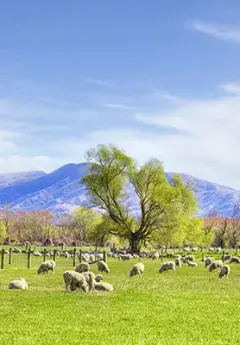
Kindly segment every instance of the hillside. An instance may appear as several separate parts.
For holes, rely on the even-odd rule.
[[[32,210],[43,209],[51,211],[55,213],[57,217],[65,213],[71,212],[77,207],[86,205],[87,200],[86,191],[79,181],[88,171],[88,163],[81,163],[79,164],[68,164],[48,174],[41,172],[29,172],[12,174],[0,175],[0,205],[9,205],[13,210],[17,208],[28,210]],[[181,174],[182,179],[186,182],[191,181],[194,187],[195,194],[199,202],[200,209],[198,215],[207,215],[211,209],[217,209],[225,215],[230,214],[233,204],[240,200],[240,191],[190,176],[191,175]],[[128,202],[130,202],[133,211],[137,213],[138,209],[134,196],[130,193]],[[165,176],[170,180],[173,173],[168,172]]]

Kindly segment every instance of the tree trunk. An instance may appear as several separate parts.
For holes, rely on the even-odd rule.
[[[138,233],[131,233],[129,240],[129,244],[130,248],[132,254],[136,253],[137,255],[140,251],[140,239]]]

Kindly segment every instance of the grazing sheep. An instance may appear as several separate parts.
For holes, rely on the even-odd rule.
[[[168,270],[176,270],[176,267],[175,262],[171,261],[170,262],[166,262],[160,267],[159,272],[160,273],[161,273]]]
[[[44,274],[51,270],[53,273],[56,266],[56,263],[52,260],[47,260],[49,261],[42,262],[39,267],[37,271],[38,274],[44,273]]]
[[[68,259],[69,258],[71,257],[70,253],[66,252],[65,253],[64,251],[63,256]]]
[[[11,289],[16,289],[27,290],[28,288],[28,284],[24,278],[21,278],[14,280],[9,283],[8,288]]]
[[[99,253],[95,253],[97,254],[94,256],[96,256],[96,260],[103,260],[103,254]]]
[[[94,255],[92,254],[90,254],[89,259],[90,262],[94,261],[95,259]]]
[[[97,282],[101,282],[103,280],[103,276],[101,274],[97,274],[99,275],[96,275],[95,280]]]
[[[75,270],[75,271],[79,273],[88,272],[90,270],[90,266],[87,262],[83,262],[79,264],[78,264]]]
[[[133,258],[138,259],[140,259],[139,255],[135,254],[133,254]]]
[[[99,282],[101,283],[95,283],[95,290],[102,291],[104,291],[109,292],[114,290],[113,286],[109,283],[103,282]]]
[[[98,271],[101,272],[109,273],[110,271],[108,267],[107,263],[104,262],[104,261],[100,261],[97,263],[98,269]]]
[[[134,265],[131,270],[129,274],[131,278],[132,277],[136,275],[140,275],[139,276],[143,275],[145,266],[144,265],[143,263],[138,263]]]
[[[63,278],[65,283],[65,287],[66,291],[70,291],[81,290],[81,291],[88,292],[89,287],[85,277],[84,276],[84,275],[75,271],[65,271],[63,275]]]
[[[119,259],[121,259],[123,261],[130,260],[132,256],[129,254],[119,254]]]
[[[219,273],[219,278],[221,279],[225,277],[228,279],[228,276],[230,272],[230,268],[229,265],[223,265]]]
[[[222,255],[221,259],[224,263],[224,261],[231,260],[232,256],[230,255]]]
[[[207,258],[205,258],[204,264],[206,268],[207,266],[208,268],[209,264],[210,266],[213,261],[213,259],[209,257]]]
[[[182,263],[180,258],[176,258],[175,261],[175,263],[176,267],[181,268],[182,264]]]
[[[192,255],[188,255],[184,257],[185,262],[188,261],[194,261],[194,256]]]
[[[214,261],[210,264],[209,268],[209,272],[211,272],[217,269],[222,268],[223,264],[222,260],[218,260]]]
[[[152,256],[152,260],[160,259],[158,258],[160,257],[159,252],[155,252]]]
[[[12,251],[14,253],[21,253],[22,252],[21,249],[17,248],[13,248]]]
[[[190,251],[190,248],[189,247],[185,247],[184,246],[183,251],[188,252]]]
[[[42,256],[42,254],[38,251],[34,251],[33,254],[33,256]]]
[[[231,263],[235,263],[240,264],[240,258],[239,258],[235,256],[231,258],[229,262],[231,265]]]
[[[85,278],[88,285],[88,291],[93,291],[94,289],[96,280],[95,279],[95,274],[92,272],[83,272],[82,274]]]
[[[191,262],[193,261],[186,260],[185,263],[189,266],[193,267],[197,267],[198,266],[196,262]]]

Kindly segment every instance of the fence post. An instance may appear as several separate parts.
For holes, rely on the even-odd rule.
[[[43,256],[43,260],[45,263],[46,259],[46,248],[44,248]]]
[[[28,264],[28,269],[32,268],[31,267],[31,249],[29,246],[28,253],[28,261],[27,266]]]
[[[82,261],[82,250],[80,250],[79,259],[80,264]]]
[[[12,264],[12,248],[10,248],[9,251],[9,264]]]
[[[56,259],[56,249],[54,249],[53,252],[53,260],[55,263]]]
[[[76,248],[74,248],[73,259],[73,265],[75,268],[76,264]]]
[[[64,248],[64,243],[61,243],[61,249],[63,252]]]
[[[107,257],[106,250],[104,250],[103,253],[103,260],[106,264],[107,262]]]
[[[2,249],[1,254],[1,269],[4,269],[4,259],[5,251],[6,250]]]

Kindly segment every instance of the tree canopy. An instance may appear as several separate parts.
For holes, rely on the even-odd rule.
[[[87,160],[90,164],[90,173],[81,180],[85,185],[88,191],[90,197],[91,205],[96,207],[104,212],[103,222],[101,226],[102,231],[128,240],[132,252],[138,252],[142,244],[165,236],[164,233],[171,237],[170,230],[177,232],[181,224],[182,219],[192,218],[197,208],[197,204],[193,193],[189,184],[185,184],[178,175],[174,175],[169,183],[166,179],[162,163],[156,159],[151,159],[141,166],[131,157],[113,145],[100,145],[95,148],[88,151],[86,155]],[[138,211],[133,212],[131,202],[135,198]]]

